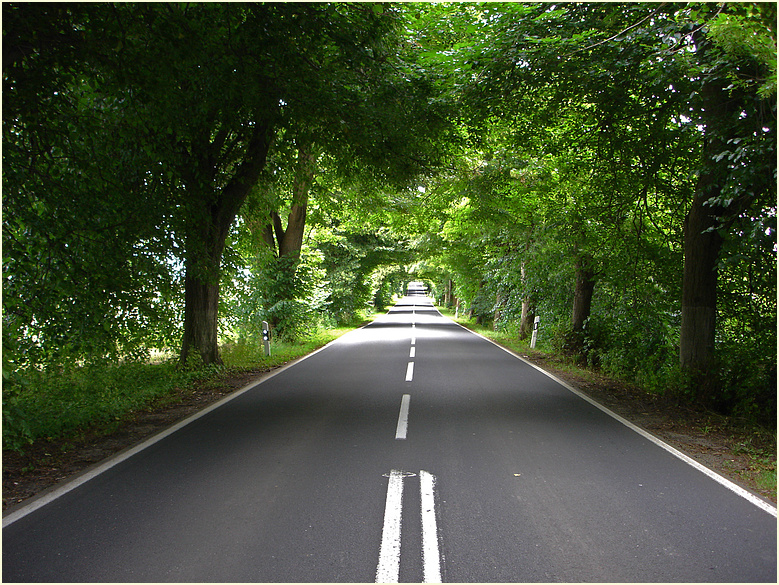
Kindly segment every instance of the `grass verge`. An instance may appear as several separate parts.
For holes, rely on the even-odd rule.
[[[296,343],[272,342],[271,356],[265,356],[262,341],[245,341],[224,344],[221,349],[224,365],[191,369],[181,368],[175,359],[157,363],[131,363],[64,366],[42,370],[33,369],[19,374],[12,392],[4,392],[3,449],[24,452],[33,442],[58,440],[66,444],[76,441],[88,431],[91,437],[113,433],[134,412],[144,409],[173,405],[181,401],[197,387],[201,389],[220,385],[228,377],[243,373],[268,371],[312,352],[355,328],[354,326],[321,330]]]

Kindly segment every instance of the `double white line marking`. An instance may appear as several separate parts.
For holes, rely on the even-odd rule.
[[[412,477],[416,474],[393,469],[389,474],[388,490],[386,498],[384,522],[379,559],[376,574],[376,583],[397,583],[399,579],[401,540],[403,483],[404,477]],[[441,583],[441,571],[435,508],[435,477],[427,471],[419,471],[422,537],[422,551],[424,583]],[[410,400],[410,394],[404,394],[402,398],[395,439],[405,440],[407,435]],[[415,317],[412,317],[412,334],[409,358],[414,359],[416,352]],[[409,382],[413,381],[414,361],[409,361],[407,368],[405,380]]]
[[[393,469],[389,475],[388,489],[386,500],[383,532],[375,583],[397,583],[399,579],[402,512],[403,478],[412,477],[416,474]],[[423,470],[419,472],[422,531],[423,583],[442,583],[435,507],[435,476]]]

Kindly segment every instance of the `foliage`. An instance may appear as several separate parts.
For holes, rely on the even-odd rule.
[[[192,347],[207,362],[218,362],[215,315],[225,242],[235,218],[265,166],[275,134],[277,158],[283,163],[285,148],[317,137],[337,174],[367,181],[403,184],[439,157],[435,134],[449,125],[442,106],[416,107],[429,101],[433,92],[421,71],[399,59],[399,20],[392,8],[376,10],[366,5],[294,4],[216,4],[184,5],[85,5],[60,8],[4,5],[4,41],[9,50],[3,85],[8,107],[4,119],[5,167],[4,217],[16,219],[4,222],[4,285],[19,303],[6,305],[6,316],[37,350],[42,345],[58,359],[95,354],[125,355],[156,340],[168,346],[183,334],[182,361]],[[186,270],[184,305],[169,294],[181,282],[181,268]],[[299,303],[277,307],[286,320],[301,312]]]
[[[364,310],[370,301],[375,301],[377,293],[380,301],[376,308],[380,310],[384,308],[401,281],[402,271],[385,272],[381,279],[374,283],[371,276],[382,267],[402,264],[408,257],[404,242],[380,231],[374,234],[347,232],[335,229],[327,240],[319,245],[324,257],[323,267],[326,271],[329,288],[329,294],[326,301],[328,313],[334,317],[336,323],[347,323],[352,321],[356,314]]]
[[[33,438],[29,423],[30,414],[24,406],[22,397],[26,388],[26,381],[20,374],[8,352],[6,349],[3,353],[2,382],[2,434],[3,448],[19,451],[32,442]]]
[[[142,354],[148,345],[166,346],[175,336],[176,277],[167,268],[169,242],[161,197],[152,175],[143,172],[152,166],[148,152],[136,147],[133,131],[126,119],[126,104],[101,89],[107,81],[97,72],[89,78],[81,56],[100,51],[98,40],[74,31],[102,18],[102,8],[92,12],[84,7],[21,6],[4,4],[4,42],[10,54],[4,70],[3,167],[3,329],[15,332],[19,365],[79,358]]]
[[[231,295],[222,303],[222,314],[225,325],[223,338],[235,340],[261,340],[261,321],[269,321],[274,338],[293,341],[307,337],[319,328],[324,305],[323,274],[317,254],[306,253],[302,259],[278,258],[272,255],[269,250],[263,250],[258,255],[236,265],[230,279]]]

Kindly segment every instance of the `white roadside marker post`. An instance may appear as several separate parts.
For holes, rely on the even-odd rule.
[[[534,320],[533,328],[531,337],[530,348],[533,349],[535,348],[537,339],[539,325],[540,321],[540,317],[536,316]]]
[[[269,325],[267,321],[262,321],[262,334],[264,349],[265,356],[271,356],[270,341],[270,329]]]

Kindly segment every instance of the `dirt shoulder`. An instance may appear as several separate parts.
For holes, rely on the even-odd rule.
[[[709,413],[693,411],[649,395],[637,388],[588,372],[584,375],[576,373],[540,354],[522,356],[583,392],[601,404],[738,484],[776,504],[776,492],[761,486],[760,475],[768,467],[776,465],[776,445],[765,436],[758,436],[750,429],[742,429],[723,418]],[[116,422],[110,432],[97,429],[87,430],[78,437],[67,440],[43,440],[31,445],[24,455],[13,452],[3,452],[3,511],[14,508],[30,498],[72,478],[109,457],[154,435],[267,374],[269,370],[254,370],[226,376],[220,380],[174,396],[167,404],[159,403]],[[755,453],[759,453],[764,465],[755,466]]]

